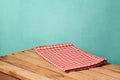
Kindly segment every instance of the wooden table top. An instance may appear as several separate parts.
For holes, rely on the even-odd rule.
[[[33,49],[29,49],[31,50],[27,50],[20,52],[19,52],[12,54],[6,56],[0,57],[0,72],[7,74],[10,76],[14,77],[16,79],[10,79],[13,80],[120,80],[120,66],[119,66],[112,64],[107,64],[100,67],[92,68],[88,70],[84,70],[80,71],[66,73],[60,70],[45,60],[41,57],[36,54]]]

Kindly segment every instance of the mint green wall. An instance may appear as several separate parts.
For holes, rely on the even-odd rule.
[[[120,13],[120,0],[0,0],[0,55],[5,55],[11,53],[16,52],[27,49],[42,45],[48,45],[55,44],[66,43],[70,42],[74,44],[78,47],[86,51],[91,53],[102,57],[106,57],[111,63],[118,64],[120,65]]]

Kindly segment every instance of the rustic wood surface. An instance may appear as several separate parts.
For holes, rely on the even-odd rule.
[[[7,74],[14,77],[10,77],[10,79],[2,79],[3,80],[120,80],[120,66],[119,66],[112,64],[107,64],[100,67],[92,68],[88,70],[84,70],[80,71],[66,73],[60,70],[54,66],[52,65],[41,57],[36,54],[33,49],[29,49],[31,50],[27,50],[20,52],[16,53],[1,57],[0,58],[0,72]],[[0,74],[0,80],[1,80],[1,79],[2,75],[5,75],[3,74]]]
[[[14,77],[6,74],[2,72],[0,72],[0,80],[21,80],[19,79]]]

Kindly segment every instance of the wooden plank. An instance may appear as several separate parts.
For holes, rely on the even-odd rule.
[[[84,71],[80,71],[80,72],[85,74],[91,78],[92,76],[94,79],[95,80],[119,80],[119,79],[106,75],[103,74],[98,72],[93,71],[89,69],[89,70]]]
[[[14,77],[1,72],[0,73],[0,80],[21,80],[19,79]]]
[[[117,78],[119,80],[120,80],[120,73],[117,73],[113,71],[105,69],[101,67],[97,67],[99,68],[90,69],[90,70],[95,71],[99,73],[101,73],[105,75],[112,76],[110,77]]]
[[[44,77],[31,72],[26,70],[12,65],[1,61],[0,62],[1,67],[0,65],[0,71],[4,72],[5,73],[10,75],[15,76],[23,80],[52,80],[50,78]]]
[[[115,72],[120,73],[120,66],[118,66],[113,64],[109,64],[105,66],[101,66],[104,68]]]
[[[56,79],[61,80],[76,80],[70,77],[65,76],[62,74],[60,74],[56,72],[49,70],[46,68],[38,66],[40,65],[32,64],[32,63],[21,60],[21,57],[20,59],[16,58],[15,59],[15,55],[14,57],[9,55],[10,56],[7,56],[2,59],[1,60],[16,66],[29,71],[39,75],[41,75],[45,77],[48,77],[53,80],[58,80]],[[26,65],[23,65],[24,64]]]

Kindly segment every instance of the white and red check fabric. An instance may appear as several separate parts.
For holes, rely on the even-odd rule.
[[[37,54],[41,56],[48,61],[60,69],[66,72],[72,71],[75,70],[73,71],[88,69],[92,67],[100,66],[101,65],[107,63],[107,60],[103,58],[90,54],[80,49],[79,49],[72,44],[57,44],[59,45],[45,46],[36,48],[35,51]]]

